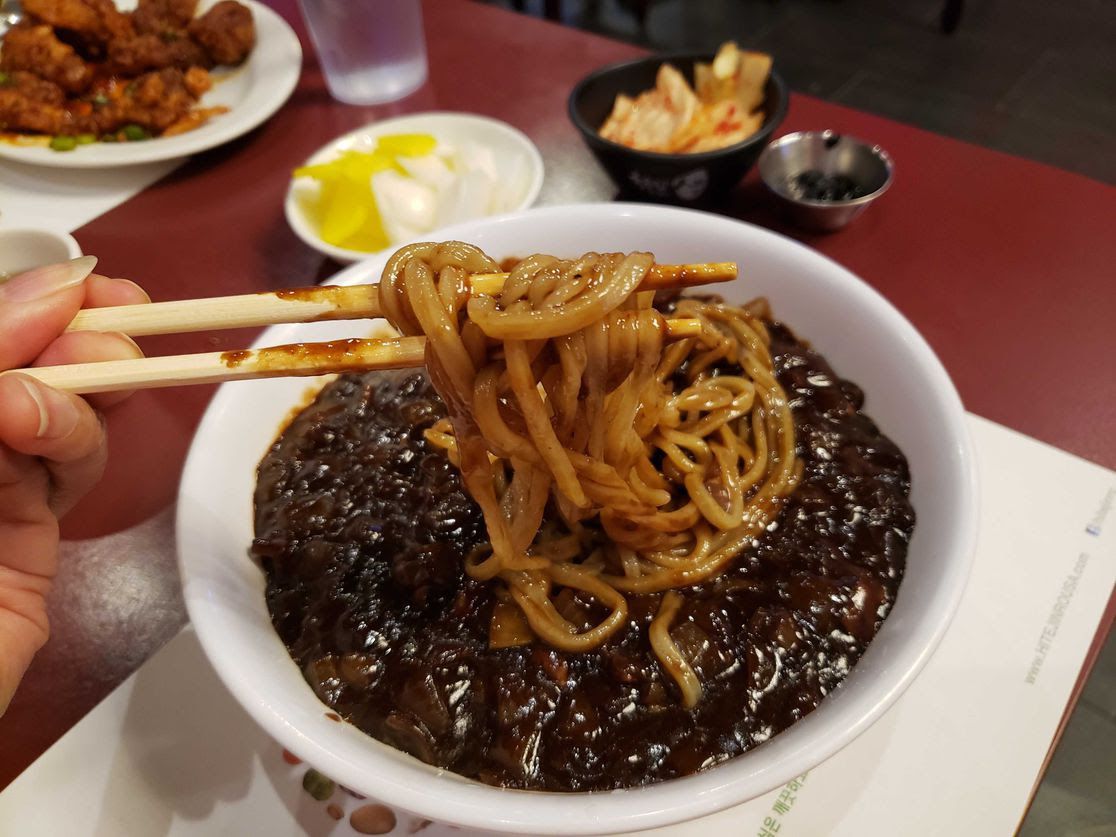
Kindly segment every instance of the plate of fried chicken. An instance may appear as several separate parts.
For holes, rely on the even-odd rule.
[[[265,121],[287,100],[298,81],[302,56],[298,39],[286,22],[268,7],[251,0],[22,0],[23,18],[0,38],[0,158],[58,167],[95,168],[138,164],[187,156],[234,139]]]

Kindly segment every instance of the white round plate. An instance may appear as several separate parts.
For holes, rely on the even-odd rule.
[[[55,151],[43,144],[19,144],[8,141],[0,141],[0,158],[36,165],[66,168],[113,168],[181,158],[215,147],[238,137],[263,123],[288,99],[297,84],[301,70],[302,52],[298,38],[288,24],[275,12],[256,0],[238,0],[251,9],[256,24],[257,42],[245,63],[237,68],[221,67],[212,72],[214,86],[201,98],[200,107],[227,106],[229,110],[196,129],[176,136],[137,142],[115,143],[96,142],[63,152]],[[201,12],[218,0],[206,0],[198,6]],[[122,10],[135,4],[118,2]]]
[[[848,677],[813,712],[753,750],[700,773],[657,784],[606,793],[576,794],[500,790],[433,767],[370,738],[352,724],[332,722],[273,628],[265,605],[263,573],[249,557],[257,463],[314,381],[280,378],[223,385],[211,403],[196,435],[185,467],[177,509],[177,544],[186,605],[201,644],[220,677],[253,718],[284,747],[343,786],[425,818],[467,827],[532,834],[602,834],[657,827],[708,814],[759,796],[828,759],[882,716],[922,669],[948,627],[966,583],[976,538],[977,504],[973,451],[964,410],[947,373],[918,331],[876,291],[841,266],[796,242],[754,226],[701,212],[646,205],[596,204],[544,208],[445,228],[440,236],[474,242],[496,259],[545,252],[569,257],[586,251],[651,250],[662,263],[736,260],[742,277],[714,290],[736,304],[761,295],[769,298],[775,315],[825,355],[837,373],[860,384],[866,394],[866,411],[905,452],[912,476],[911,500],[918,517],[896,603],[882,627]],[[269,328],[257,346],[364,336],[372,330],[367,322],[325,322]],[[376,283],[387,258],[385,254],[352,266],[333,279],[339,284]]]
[[[543,182],[544,167],[541,155],[532,141],[518,129],[500,120],[468,113],[430,112],[402,116],[371,123],[335,139],[318,150],[306,161],[306,165],[324,163],[349,150],[372,151],[379,137],[392,134],[411,133],[429,134],[447,144],[471,143],[493,151],[501,177],[506,180],[517,179],[520,183],[519,193],[509,201],[505,211],[510,212],[526,209],[535,203]],[[285,200],[285,213],[288,223],[299,238],[309,246],[342,263],[349,263],[369,258],[373,253],[339,247],[322,240],[307,217],[298,198],[298,185],[292,180]]]

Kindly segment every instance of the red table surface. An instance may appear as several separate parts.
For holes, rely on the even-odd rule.
[[[826,127],[879,142],[897,161],[893,189],[849,228],[833,235],[806,236],[782,225],[753,172],[721,212],[785,232],[830,256],[875,286],[912,320],[938,352],[971,411],[1111,468],[1116,466],[1116,341],[1112,336],[1116,315],[1116,240],[1111,234],[1116,211],[1116,189],[1069,173],[988,150],[797,94],[780,132]],[[283,219],[282,204],[291,168],[330,138],[375,119],[413,111],[454,110],[490,115],[519,127],[540,146],[548,171],[540,203],[610,200],[615,192],[566,118],[566,96],[577,79],[600,65],[641,54],[638,48],[463,0],[426,2],[431,81],[412,97],[390,106],[360,109],[330,100],[293,0],[273,0],[271,5],[295,27],[307,52],[299,87],[285,107],[260,129],[203,155],[75,233],[85,252],[100,256],[100,271],[140,281],[156,300],[242,293],[315,283],[338,268],[297,240]],[[174,634],[185,621],[174,563],[173,508],[182,463],[212,387],[141,392],[109,416],[111,462],[104,482],[65,520],[62,567],[51,600],[53,633],[0,724],[0,787],[4,786]],[[252,331],[148,338],[140,341],[151,355],[243,347]],[[1113,621],[1111,602],[1095,646]]]

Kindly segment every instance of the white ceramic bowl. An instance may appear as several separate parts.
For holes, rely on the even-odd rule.
[[[347,150],[372,151],[380,136],[405,133],[425,133],[442,142],[453,144],[469,143],[492,150],[500,176],[506,181],[518,180],[518,192],[510,198],[507,211],[527,210],[535,201],[543,183],[544,166],[538,149],[525,134],[505,122],[468,113],[430,112],[403,116],[371,123],[335,139],[318,150],[306,161],[306,165],[328,162]],[[335,246],[323,240],[308,216],[299,197],[299,189],[304,187],[292,180],[287,193],[284,208],[287,221],[293,231],[307,245],[342,263],[351,263],[369,258],[373,253]]]
[[[178,546],[186,602],[199,639],[221,678],[251,715],[284,746],[343,785],[426,818],[486,830],[573,834],[613,832],[660,826],[710,813],[761,795],[827,759],[874,723],[912,681],[938,644],[958,604],[969,572],[977,519],[973,454],[962,406],[949,377],[923,338],[882,296],[840,266],[805,247],[763,229],[704,213],[645,205],[601,204],[547,208],[445,228],[442,235],[475,243],[497,258],[541,251],[571,256],[587,250],[652,250],[661,262],[737,260],[743,277],[716,290],[732,301],[767,295],[778,317],[821,350],[840,374],[860,383],[867,395],[867,411],[906,452],[913,477],[912,501],[918,516],[905,577],[892,613],[847,680],[810,715],[754,750],[700,774],[638,789],[578,795],[498,790],[428,766],[365,735],[355,727],[330,721],[273,630],[264,603],[262,573],[249,558],[255,468],[293,405],[299,404],[309,386],[305,380],[281,379],[225,385],[216,396],[199,429],[185,469],[178,507]],[[360,335],[364,324],[319,323],[271,328],[259,345]],[[334,279],[342,284],[377,280],[385,257],[352,266]]]
[[[0,228],[0,276],[9,276],[35,267],[63,262],[82,255],[81,249],[77,242],[71,235],[38,228]]]

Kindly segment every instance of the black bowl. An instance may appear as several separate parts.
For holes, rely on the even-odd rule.
[[[772,69],[765,91],[765,122],[759,131],[741,143],[708,152],[685,154],[670,154],[636,150],[599,137],[598,130],[611,111],[617,94],[635,96],[654,87],[656,74],[661,64],[670,63],[683,74],[692,85],[695,62],[712,62],[713,55],[708,53],[680,53],[651,56],[600,68],[582,79],[573,89],[568,102],[569,116],[591,150],[618,186],[623,196],[656,202],[686,205],[708,204],[724,197],[751,168],[785,116],[788,104],[787,87],[779,75]]]

